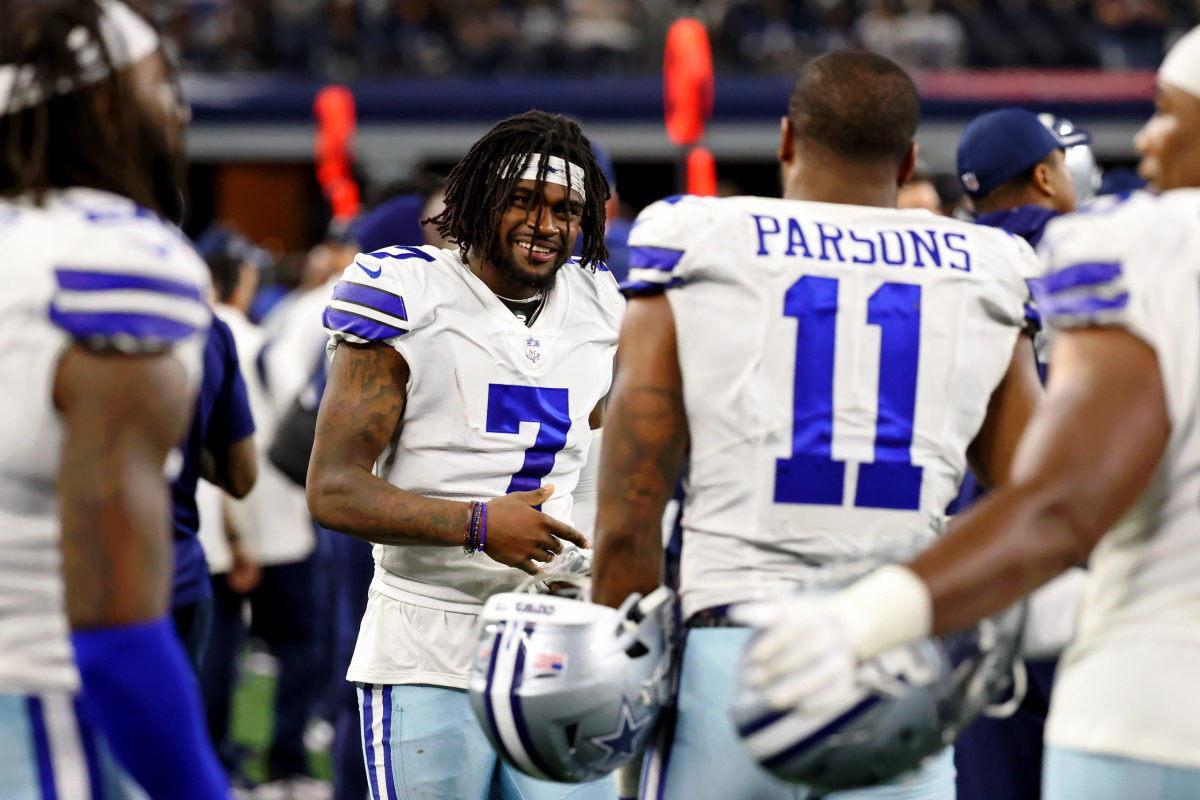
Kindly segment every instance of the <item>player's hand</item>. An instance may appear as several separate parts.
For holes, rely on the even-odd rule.
[[[231,590],[238,594],[246,594],[253,590],[261,581],[261,568],[246,552],[243,546],[239,543],[231,543],[232,562],[226,577],[227,582]]]
[[[582,548],[590,547],[587,539],[573,528],[533,508],[549,499],[553,493],[555,486],[548,484],[536,490],[511,493],[487,503],[487,526],[484,553],[496,561],[522,570],[532,575],[540,573],[538,563],[547,563],[563,550],[562,541],[568,541]]]
[[[807,712],[819,712],[843,705],[855,692],[857,663],[850,628],[824,597],[799,596],[782,602],[743,606],[732,614],[735,619],[762,628],[748,643],[743,657],[744,681],[761,692],[771,707],[779,711],[799,708]]]

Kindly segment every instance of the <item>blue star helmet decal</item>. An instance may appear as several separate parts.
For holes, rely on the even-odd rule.
[[[641,720],[636,720],[632,709],[627,699],[623,697],[617,728],[613,733],[605,736],[589,737],[588,741],[595,746],[607,752],[603,762],[615,761],[619,765],[642,749],[646,736],[650,731],[655,715],[644,715]]]

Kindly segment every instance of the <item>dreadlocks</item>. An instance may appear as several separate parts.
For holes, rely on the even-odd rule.
[[[154,177],[162,147],[148,138],[148,125],[135,100],[130,82],[121,69],[115,69],[100,28],[101,9],[92,0],[0,0],[4,23],[0,28],[0,66],[32,68],[32,85],[27,89],[42,99],[38,102],[25,103],[20,92],[11,93],[8,108],[0,108],[0,196],[32,195],[38,202],[49,190],[74,186],[89,187],[122,195],[170,217],[176,209],[165,208]],[[80,83],[81,69],[76,49],[83,30],[96,46],[105,77],[64,93],[60,87]]]
[[[476,143],[451,172],[446,183],[444,211],[430,220],[442,236],[454,240],[466,254],[477,248],[487,252],[498,235],[498,221],[510,203],[513,190],[521,178],[521,170],[509,168],[514,163],[524,164],[526,157],[533,153],[542,153],[534,195],[541,195],[550,156],[558,156],[583,168],[585,177],[583,187],[575,187],[584,197],[581,227],[583,238],[581,265],[594,268],[608,257],[604,239],[606,201],[609,196],[608,184],[596,162],[590,143],[576,123],[563,116],[534,110],[502,121]]]

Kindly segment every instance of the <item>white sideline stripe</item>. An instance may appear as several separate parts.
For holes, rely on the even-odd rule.
[[[396,800],[389,796],[387,786],[387,776],[391,767],[385,756],[386,751],[383,738],[383,719],[384,709],[383,688],[376,684],[371,691],[371,702],[373,710],[372,720],[371,745],[375,752],[375,768],[380,800]]]
[[[43,714],[58,800],[92,800],[87,761],[79,732],[79,726],[72,697],[62,694],[46,694],[41,696]]]

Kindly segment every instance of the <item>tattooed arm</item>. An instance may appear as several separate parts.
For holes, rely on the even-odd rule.
[[[183,436],[192,413],[191,397],[183,367],[171,356],[136,357],[92,352],[75,344],[61,359],[56,376],[54,398],[66,428],[58,486],[61,499],[62,545],[67,615],[75,630],[124,625],[153,619],[167,612],[172,570],[172,542],[168,490],[163,471],[167,455]]]
[[[663,551],[661,533],[662,513],[676,486],[688,439],[676,345],[674,318],[665,295],[632,299],[625,315],[619,343],[620,358],[606,412],[600,471],[599,506],[596,529],[597,548],[593,564],[595,601],[615,607],[631,592],[647,593],[661,584]]]
[[[423,497],[403,490],[372,474],[374,465],[402,420],[409,369],[402,356],[387,344],[356,345],[343,342],[336,350],[318,417],[306,488],[310,511],[322,526],[375,543],[462,546],[469,512],[467,503]],[[568,526],[532,508],[550,497],[554,486],[548,485],[534,491],[513,493],[488,503],[487,555],[497,561],[535,574],[538,570],[535,562],[546,562],[562,549],[559,538],[587,547],[586,540]]]

